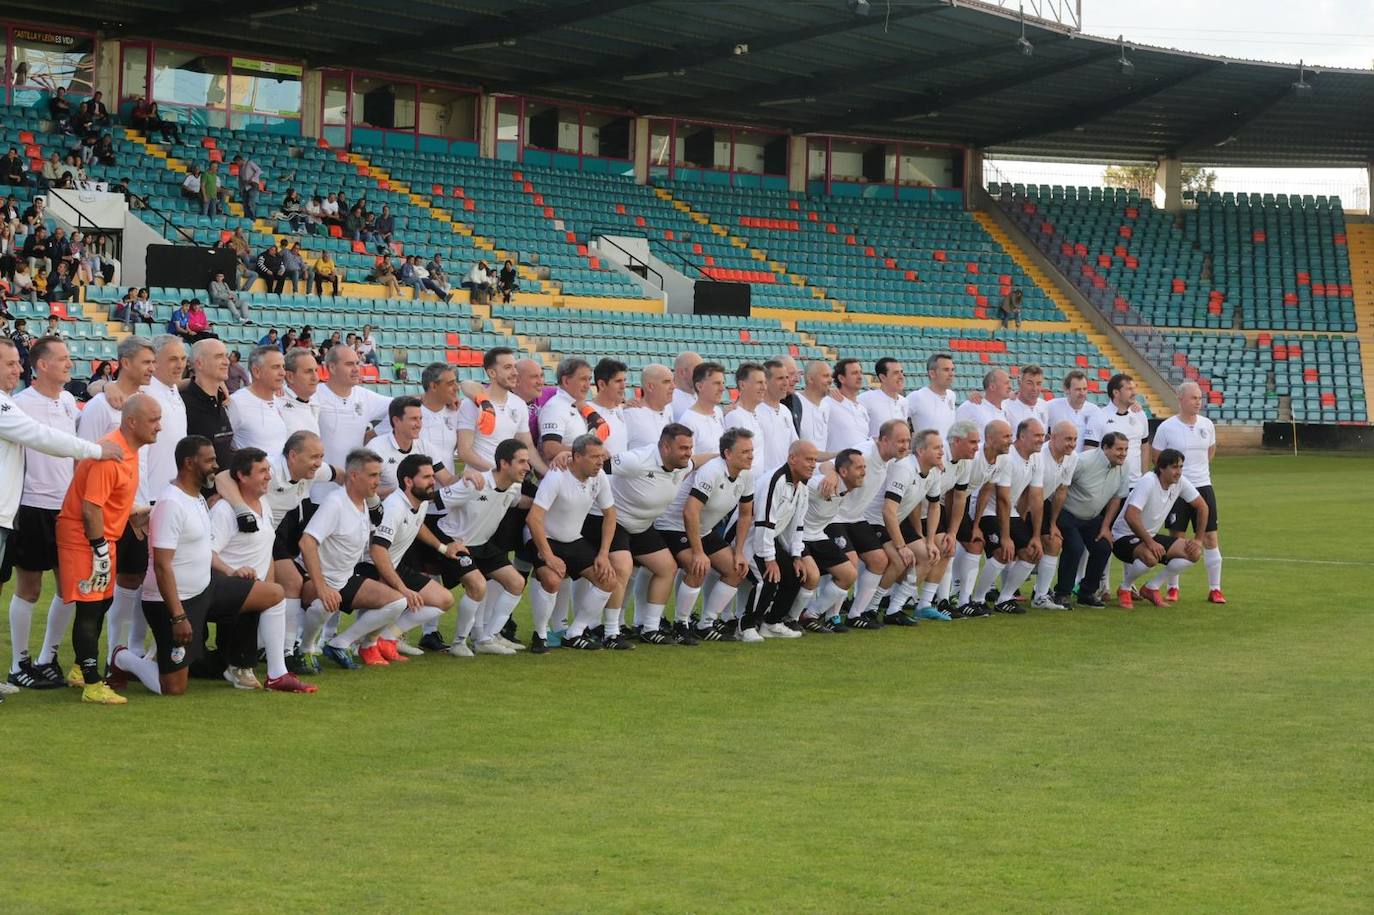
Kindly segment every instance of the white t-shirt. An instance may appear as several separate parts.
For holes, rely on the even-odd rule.
[[[605,421],[609,429],[607,437],[602,441],[609,455],[613,455],[629,449],[628,429],[624,417],[624,410],[623,406],[611,407],[604,407],[592,401],[591,406]]]
[[[449,537],[471,547],[483,545],[489,541],[507,513],[521,498],[521,485],[513,483],[505,490],[498,490],[491,471],[484,471],[483,475],[485,482],[483,489],[477,490],[469,482],[461,480],[439,491],[445,512],[438,522],[439,529]]]
[[[980,439],[987,437],[985,433],[987,424],[996,420],[1008,421],[1003,409],[994,405],[984,398],[981,402],[967,400],[957,408],[955,415],[955,421],[967,420],[973,422],[979,430]],[[1015,426],[1012,426],[1012,433],[1015,434]]]
[[[1133,506],[1140,510],[1141,528],[1152,534],[1160,530],[1176,500],[1181,497],[1186,503],[1197,499],[1199,494],[1195,485],[1184,476],[1179,482],[1166,490],[1161,484],[1157,474],[1153,472],[1143,475],[1137,485],[1132,489],[1125,506],[1112,525],[1113,539],[1134,536],[1126,517],[1126,508]]]
[[[793,423],[791,411],[783,404],[772,406],[766,403],[762,403],[756,408],[755,417],[760,427],[765,455],[764,467],[771,469],[786,463],[791,446],[798,438],[796,428]],[[756,467],[759,443],[756,440]]]
[[[617,523],[629,533],[638,534],[650,528],[673,501],[682,483],[691,471],[690,466],[670,471],[663,467],[657,442],[640,448],[615,453],[610,462],[610,482],[617,518]]]
[[[335,486],[333,491],[320,506],[306,527],[305,533],[317,542],[322,575],[329,588],[341,590],[353,575],[355,567],[367,559],[371,527],[366,509],[355,504],[342,486]]]
[[[1153,448],[1161,451],[1172,448],[1184,454],[1183,478],[1197,487],[1211,486],[1209,450],[1216,445],[1215,427],[1211,420],[1199,414],[1191,426],[1186,424],[1177,416],[1166,419],[1157,427],[1153,442]]]
[[[1100,443],[1107,433],[1114,432],[1124,435],[1128,441],[1128,454],[1125,462],[1132,485],[1144,474],[1141,468],[1143,444],[1149,439],[1149,421],[1143,410],[1139,411],[1128,410],[1122,414],[1113,407],[1100,408],[1089,421],[1087,434],[1090,441]]]
[[[671,403],[668,409],[671,410],[674,421],[681,421],[681,417],[684,412],[688,410],[697,402],[698,398],[696,394],[685,392],[678,388],[674,387],[673,395]]]
[[[869,438],[870,419],[867,409],[858,401],[844,398],[838,401],[831,400],[831,404],[826,451],[837,452],[846,448],[857,447],[859,443]]]
[[[657,445],[663,430],[669,423],[677,421],[672,416],[673,409],[671,404],[660,410],[654,410],[646,406],[624,409],[623,415],[628,437],[628,448],[634,449],[650,445]],[[705,447],[694,438],[693,447],[694,453],[703,453],[714,452],[718,446],[718,441]]]
[[[48,455],[30,447],[25,447],[24,476],[19,504],[51,510],[60,509],[73,477],[75,465],[71,458]],[[15,394],[13,398],[15,404],[38,423],[71,435],[75,435],[79,413],[74,397],[63,389],[55,399],[46,397],[31,386]]]
[[[473,431],[473,452],[490,465],[494,465],[495,451],[501,442],[515,437],[517,433],[529,431],[529,412],[526,403],[509,391],[503,404],[491,401],[496,417],[495,429],[489,436],[476,429],[480,411],[475,401],[465,398],[458,408],[454,425],[455,430]]]
[[[312,400],[318,405],[320,434],[324,446],[326,463],[343,468],[349,451],[363,446],[364,434],[370,425],[388,415],[391,399],[360,385],[353,387],[347,397],[341,397],[324,385],[320,385]],[[311,500],[319,504],[340,486],[336,482],[316,483],[311,492]]]
[[[926,501],[938,501],[941,495],[941,470],[933,467],[925,476],[921,476],[919,461],[913,454],[894,462],[889,470],[882,498],[878,505],[878,524],[882,524],[882,502],[897,501],[897,516],[899,523],[905,520]]]
[[[988,484],[996,485],[996,481],[1003,476],[1005,466],[1008,461],[1008,454],[999,455],[993,462],[989,463],[985,447],[980,447],[971,459],[960,463],[968,465],[966,482],[969,494],[967,501],[967,511],[970,518],[974,518],[978,494],[983,487]],[[983,514],[995,514],[995,493],[988,498]]]
[[[804,395],[800,395],[802,411],[800,438],[813,444],[821,451],[827,450],[829,442],[829,431],[832,402],[829,397],[824,397],[819,404],[814,404]]]
[[[870,389],[859,394],[858,401],[866,409],[869,419],[868,435],[876,438],[883,424],[894,419],[905,421],[907,417],[906,398],[901,395],[890,397],[880,389]]]
[[[414,441],[409,448],[402,450],[398,444],[393,431],[370,440],[367,446],[382,458],[379,494],[388,494],[398,489],[397,471],[402,460],[411,454],[426,454],[420,448],[420,441]],[[437,472],[445,463],[437,457],[428,454]]]
[[[700,533],[704,536],[741,503],[753,499],[754,485],[752,472],[747,469],[731,479],[725,459],[717,456],[689,474],[683,482],[669,507],[654,523],[657,529],[684,532],[683,510],[688,498],[694,498],[703,504],[700,513]]]
[[[271,472],[271,481],[264,499],[273,528],[278,527],[287,514],[298,509],[309,493],[313,484],[317,482],[327,482],[333,480],[333,468],[327,463],[322,463],[312,478],[294,481],[290,479],[289,467],[286,455],[279,453],[274,455],[269,455],[269,464]]]
[[[846,523],[853,523],[865,520],[873,524],[882,524],[881,506],[887,474],[894,460],[885,460],[881,458],[877,439],[868,438],[852,446],[865,458],[866,471],[863,483],[853,491],[854,505],[841,510],[840,520]],[[877,503],[876,513],[872,507]]]
[[[187,422],[185,404],[176,385],[165,385],[154,376],[142,391],[158,401],[162,409],[161,426],[156,440],[140,449],[140,469],[139,502],[150,503],[157,494],[177,477],[175,454],[176,444],[187,435]]]
[[[714,407],[711,415],[707,416],[689,408],[676,420],[693,431],[694,447],[697,453],[718,452],[721,437],[725,432],[724,417],[719,407]],[[763,446],[757,439],[753,442],[756,452]]]
[[[911,393],[907,398],[907,412],[914,432],[918,433],[927,429],[935,429],[947,441],[949,428],[955,421],[957,399],[953,389],[946,390],[943,394],[937,394],[928,385]]]
[[[425,502],[413,508],[407,496],[399,490],[390,494],[382,503],[382,519],[372,532],[372,543],[383,546],[387,551],[393,568],[399,568],[403,557],[415,541],[425,519]]]
[[[1057,489],[1070,484],[1079,459],[1079,452],[1071,452],[1065,456],[1061,462],[1056,462],[1051,450],[1051,445],[1048,441],[1042,446],[1040,458],[1043,490],[1045,499],[1052,499]]]
[[[841,487],[829,498],[823,497],[820,492],[824,477],[819,473],[814,473],[808,483],[808,497],[803,526],[803,543],[829,539],[824,528],[836,521],[850,491]]]
[[[1002,403],[1002,412],[1014,435],[1020,423],[1027,419],[1032,418],[1039,420],[1046,433],[1050,433],[1048,406],[1048,402],[1042,399],[1037,400],[1034,406],[1028,406],[1015,397],[1011,397]]]
[[[574,440],[589,431],[586,421],[582,416],[578,405],[566,391],[560,388],[542,407],[539,414],[540,436],[540,445],[546,440],[558,441],[570,448]]]
[[[752,467],[756,477],[767,471],[771,471],[772,467],[766,463],[768,447],[764,439],[764,434],[756,412],[747,410],[737,403],[724,417],[724,426],[726,430],[737,428],[745,429],[752,433],[754,446]]]
[[[1079,433],[1077,451],[1083,451],[1088,435],[1089,423],[1100,408],[1090,401],[1085,401],[1081,409],[1075,411],[1070,405],[1067,397],[1059,397],[1049,402],[1048,410],[1048,423],[1047,430],[1062,421],[1068,420],[1074,423]]]
[[[545,510],[545,531],[548,539],[563,542],[572,542],[582,539],[582,527],[593,506],[603,511],[614,505],[609,479],[599,468],[595,474],[580,482],[570,470],[553,470],[541,481],[532,504]]]
[[[153,549],[174,549],[172,568],[176,581],[178,599],[186,600],[203,593],[210,584],[212,553],[209,512],[206,500],[200,496],[190,496],[174,484],[170,484],[159,493],[151,515],[148,539],[150,554]],[[150,561],[143,585],[142,596],[145,601],[163,601],[156,579],[154,564]]]
[[[262,513],[254,512],[259,530],[249,533],[239,531],[235,512],[228,502],[221,498],[210,511],[211,539],[211,549],[232,569],[251,567],[260,581],[265,579],[271,566],[274,540],[274,532],[268,517],[270,510],[265,500],[261,503]]]
[[[247,386],[230,395],[227,406],[230,421],[234,429],[233,446],[236,450],[251,447],[259,448],[269,455],[277,454],[281,452],[290,432],[277,406],[276,399],[263,400]]]
[[[1042,486],[1043,476],[1040,451],[1033,452],[1029,457],[1025,458],[1013,447],[998,462],[998,472],[993,481],[997,487],[1007,487],[1010,495],[1010,518],[1020,517],[1017,505],[1023,493],[1028,489]],[[995,498],[990,500],[983,513],[984,516],[996,515],[997,511]]]
[[[110,407],[103,391],[90,399],[81,411],[77,424],[77,434],[88,441],[97,442],[121,426],[121,412]]]
[[[307,431],[320,434],[320,404],[314,400],[306,401],[299,399],[295,394],[288,390],[286,394],[276,396],[275,403],[289,435],[299,431]]]

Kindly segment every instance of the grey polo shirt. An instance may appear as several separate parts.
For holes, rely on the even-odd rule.
[[[1101,513],[1113,497],[1126,498],[1130,488],[1129,472],[1125,464],[1113,466],[1101,449],[1089,449],[1079,455],[1078,464],[1073,474],[1063,510],[1080,519],[1090,519]]]

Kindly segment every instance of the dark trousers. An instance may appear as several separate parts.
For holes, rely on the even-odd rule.
[[[741,629],[756,628],[763,622],[772,624],[784,622],[802,584],[795,572],[793,558],[790,554],[788,545],[780,540],[775,540],[775,558],[780,574],[778,582],[770,582],[764,579],[765,560],[755,557],[756,570],[751,571],[751,577],[756,583],[741,624]]]
[[[81,668],[85,684],[90,685],[100,682],[99,663],[99,641],[105,615],[112,603],[112,599],[103,599],[95,601],[75,601],[75,613],[73,623],[72,643],[78,665]]]
[[[284,274],[282,275],[263,275],[262,278],[266,285],[268,293],[272,293],[281,294],[284,290],[286,278]]]
[[[1095,593],[1111,557],[1111,545],[1107,540],[1098,538],[1104,519],[1101,513],[1090,519],[1081,519],[1061,509],[1057,523],[1063,539],[1063,547],[1060,558],[1056,594],[1068,594],[1075,589],[1075,578],[1080,561],[1086,551],[1088,560],[1083,580],[1084,593]]]

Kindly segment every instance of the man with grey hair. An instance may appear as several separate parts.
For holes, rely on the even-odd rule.
[[[360,359],[353,348],[340,344],[329,350],[325,362],[329,380],[317,389],[313,399],[319,406],[319,433],[325,447],[325,461],[331,465],[342,466],[351,451],[362,446],[367,432],[373,423],[388,416],[391,399],[361,384]],[[311,501],[320,506],[327,497],[339,487],[336,482],[316,483],[311,492]]]
[[[121,417],[120,412],[125,401],[141,390],[152,379],[156,358],[156,353],[149,339],[130,335],[120,342],[117,348],[119,369],[117,379],[86,403],[77,424],[77,435],[89,441],[98,441],[120,427]]]
[[[674,374],[665,366],[654,362],[644,367],[641,374],[640,396],[633,404],[627,405],[624,415],[630,449],[645,447],[658,442],[663,429],[674,420],[673,401],[675,397]]]
[[[215,448],[217,460],[220,466],[228,467],[232,459],[234,431],[227,407],[228,398],[226,385],[230,363],[226,347],[221,340],[209,338],[195,342],[191,349],[192,380],[181,390],[186,409],[188,435],[200,435],[211,440]]]
[[[1032,607],[1039,609],[1067,609],[1067,605],[1054,599],[1051,592],[1063,547],[1063,541],[1058,522],[1079,457],[1076,450],[1078,435],[1077,427],[1069,421],[1060,421],[1051,428],[1050,434],[1041,451],[1042,488],[1044,499],[1040,536],[1043,552],[1036,568]]]
[[[673,391],[671,401],[672,421],[681,421],[681,415],[697,402],[697,394],[694,384],[694,373],[697,366],[704,360],[699,354],[693,351],[684,351],[675,358],[672,376]]]
[[[982,397],[966,399],[959,407],[955,415],[955,419],[969,419],[981,429],[994,420],[1006,420],[1011,426],[1011,422],[1003,407],[1010,395],[1011,386],[1009,376],[1004,370],[994,368],[985,373],[982,383]]]
[[[587,397],[591,389],[593,373],[589,362],[577,357],[566,357],[559,364],[557,370],[557,392],[544,404],[539,413],[540,440],[539,451],[546,462],[552,461],[557,455],[570,449],[570,444],[579,437],[588,433],[593,425],[603,423],[596,411],[587,404]]]
[[[1209,588],[1208,601],[1215,604],[1226,604],[1221,588],[1222,555],[1219,548],[1217,503],[1210,474],[1210,465],[1215,456],[1217,439],[1215,427],[1211,420],[1202,414],[1203,398],[1201,388],[1189,380],[1178,387],[1179,413],[1161,422],[1150,445],[1152,457],[1157,466],[1161,453],[1171,448],[1184,454],[1183,478],[1195,487],[1208,509],[1201,533],[1197,529],[1199,516],[1191,502],[1179,498],[1170,510],[1166,522],[1171,536],[1180,537],[1191,523],[1195,535],[1200,535]],[[1175,570],[1169,577],[1167,599],[1173,601],[1178,599],[1179,575]]]
[[[319,386],[319,365],[313,353],[305,347],[293,347],[284,354],[284,367],[285,389],[274,398],[277,408],[289,435],[301,431],[308,431],[318,435],[320,431],[319,415],[321,406],[313,398]]]
[[[957,397],[952,389],[955,377],[954,359],[947,353],[936,353],[927,358],[926,365],[928,383],[907,396],[908,418],[914,430],[933,429],[945,435],[948,448],[947,432],[956,419]]]
[[[290,433],[277,407],[276,399],[281,391],[285,376],[284,356],[277,346],[263,345],[253,349],[249,357],[250,384],[240,389],[229,397],[228,412],[233,428],[233,445],[235,449],[255,447],[270,455],[280,453]]]

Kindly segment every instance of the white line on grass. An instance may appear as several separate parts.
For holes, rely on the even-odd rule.
[[[1322,560],[1286,557],[1255,557],[1226,555],[1225,560],[1267,562],[1275,562],[1345,566],[1374,566],[1374,561],[1352,561]]]

